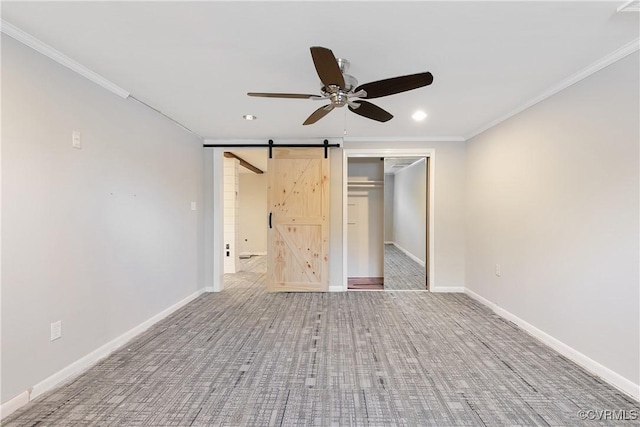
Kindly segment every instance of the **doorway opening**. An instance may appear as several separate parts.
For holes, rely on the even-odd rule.
[[[343,231],[344,239],[344,290],[427,291],[434,283],[433,237],[433,195],[434,155],[433,150],[386,150],[346,149],[345,154]]]
[[[322,292],[328,290],[329,194],[329,161],[328,150],[331,146],[326,140],[322,146],[294,144],[270,147],[262,151],[235,149],[223,152],[222,203],[221,209],[222,229],[222,289],[244,283],[240,278],[251,272],[250,278],[261,276],[268,292]],[[254,163],[264,162],[260,169],[248,163],[250,157]],[[255,257],[263,257],[261,262],[250,262]],[[241,173],[243,167],[256,175]]]
[[[223,202],[223,234],[224,256],[223,267],[224,271],[223,282],[223,289],[230,287],[243,285],[261,276],[263,281],[266,271],[267,237],[267,149],[258,148],[256,149],[232,149],[224,151]]]

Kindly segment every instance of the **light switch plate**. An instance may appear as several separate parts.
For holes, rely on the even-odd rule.
[[[191,209],[192,211],[196,211],[196,202],[191,202]]]
[[[58,322],[51,323],[51,341],[61,338],[61,321],[56,321]]]
[[[81,133],[78,131],[73,131],[72,136],[72,147],[79,149],[83,148],[82,147]]]

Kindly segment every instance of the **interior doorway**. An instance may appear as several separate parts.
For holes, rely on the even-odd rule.
[[[328,291],[329,185],[330,181],[328,148],[325,140],[325,146],[255,148],[249,149],[234,148],[223,152],[222,236],[223,262],[222,289],[243,283],[240,278],[248,275],[249,280],[258,274],[266,273],[266,289],[270,292]],[[255,262],[254,257],[264,257],[263,262]]]
[[[267,238],[267,201],[266,197],[268,173],[267,168],[267,149],[263,148],[250,149],[230,149],[224,151],[223,198],[223,243],[224,247],[223,258],[223,289],[243,282],[246,275],[263,274],[262,269],[266,270]]]
[[[433,235],[433,197],[434,155],[433,150],[389,150],[345,149],[345,160],[343,213],[344,221],[344,290],[403,290],[427,291],[434,284]]]

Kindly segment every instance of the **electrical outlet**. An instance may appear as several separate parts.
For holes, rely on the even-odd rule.
[[[51,341],[61,338],[61,321],[56,321],[58,322],[51,323]]]
[[[192,211],[196,211],[196,202],[191,202],[191,209]]]
[[[501,275],[501,269],[500,264],[495,264],[495,275],[498,277],[502,276]]]
[[[72,147],[74,148],[81,149],[82,147],[81,133],[78,131],[73,131],[72,136]]]

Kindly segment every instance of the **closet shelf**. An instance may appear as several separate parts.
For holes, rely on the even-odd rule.
[[[348,181],[347,184],[350,187],[381,187],[384,185],[384,181],[364,180],[366,181]]]

